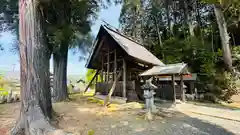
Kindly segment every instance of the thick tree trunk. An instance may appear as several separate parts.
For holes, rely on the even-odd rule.
[[[165,0],[165,5],[167,18],[168,30],[169,34],[168,32],[169,36],[168,34],[169,37],[173,35],[172,28],[171,29],[171,24],[170,11],[169,7],[170,3],[169,5],[169,0]]]
[[[67,82],[67,68],[68,50],[68,44],[62,44],[57,52],[53,54],[53,58],[54,64],[53,62],[54,70],[53,88],[53,92],[54,100],[57,101],[63,101],[68,99]]]
[[[49,50],[47,45],[45,41],[45,35],[43,29],[43,17],[41,13],[39,2],[38,0],[19,0],[19,19],[20,25],[19,29],[20,43],[19,47],[20,47],[21,76],[21,106],[19,119],[17,120],[16,124],[11,133],[13,135],[37,135],[49,133],[54,131],[54,128],[48,123],[48,118],[51,118],[52,111],[52,107],[50,94],[49,73],[49,60],[48,58],[49,54]]]
[[[157,17],[154,17],[155,24],[157,32],[159,44],[160,48],[163,49],[163,46],[161,34],[158,22]],[[164,64],[166,62],[165,55],[164,56],[164,51],[161,51],[162,59],[164,60]]]
[[[194,21],[192,19],[193,15],[191,11],[188,10],[188,5],[187,1],[183,0],[184,6],[184,18],[186,27],[190,30],[189,31],[190,36],[195,36],[194,31],[194,26],[192,21]]]
[[[195,1],[196,9],[195,7],[196,11],[196,19],[199,26],[198,28],[200,33],[200,36],[202,44],[204,44],[204,40],[202,28],[203,25],[201,20],[201,16],[200,9],[201,11],[200,2],[197,0]]]
[[[222,46],[223,56],[224,63],[225,63],[228,69],[228,70],[232,71],[232,60],[230,46],[229,39],[230,39],[227,29],[227,24],[225,20],[221,5],[219,4],[215,4],[214,6],[214,10],[217,21],[220,34]]]

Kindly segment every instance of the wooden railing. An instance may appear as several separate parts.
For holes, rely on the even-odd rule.
[[[136,91],[136,85],[135,81],[128,81],[127,84],[127,89],[126,94],[128,101],[134,101],[138,100],[138,93]],[[113,84],[112,82],[106,83],[108,82],[100,82],[96,84],[96,92],[98,92],[102,95],[107,95]],[[114,91],[112,95],[115,96],[123,97],[123,81],[118,81],[116,85],[116,89]]]

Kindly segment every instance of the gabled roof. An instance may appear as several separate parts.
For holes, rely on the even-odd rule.
[[[197,74],[195,73],[190,73],[192,74],[184,75],[183,76],[183,80],[186,81],[195,81],[197,78]],[[159,81],[171,81],[171,79],[172,81],[171,76],[155,76],[157,77]],[[178,76],[175,76],[175,80],[178,81],[180,80],[180,76],[176,75]]]
[[[105,27],[105,28],[110,35],[114,38],[116,42],[118,42],[121,47],[127,52],[127,54],[133,57],[151,64],[156,65],[163,66],[164,64],[155,56],[150,52],[143,46],[135,41],[131,40],[131,39],[124,35],[119,32],[115,31],[114,30],[107,27]]]
[[[156,66],[164,66],[165,64],[163,63],[155,56],[150,52],[143,46],[135,41],[129,38],[125,35],[116,30],[113,30],[113,29],[106,26],[101,26],[99,32],[100,33],[101,30],[105,30],[118,44],[128,55],[139,60]],[[90,55],[86,64],[86,66],[87,68],[93,56],[95,50],[98,45],[97,46],[97,41],[95,41],[92,47],[92,51]],[[99,34],[97,35],[99,36]]]
[[[183,63],[179,63],[175,64],[170,64],[163,66],[155,66],[148,70],[140,74],[140,76],[146,76],[161,75],[166,75],[181,74],[187,74],[188,72],[187,68],[187,64]]]

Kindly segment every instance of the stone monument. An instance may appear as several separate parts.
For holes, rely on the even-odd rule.
[[[152,120],[152,112],[156,111],[156,106],[154,104],[154,95],[157,94],[153,91],[158,88],[157,87],[157,85],[156,87],[153,83],[152,85],[152,78],[148,79],[150,80],[146,80],[146,83],[142,86],[141,87],[142,90],[144,90],[145,106],[147,112],[146,113],[145,119],[150,120]]]

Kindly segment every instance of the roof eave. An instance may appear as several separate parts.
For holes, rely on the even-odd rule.
[[[93,43],[91,48],[91,52],[89,56],[85,65],[86,68],[90,68],[89,63],[90,65],[90,62],[92,59],[94,53],[98,44],[97,41],[98,43],[98,39],[101,32],[101,29],[104,27],[101,25],[98,33]]]

